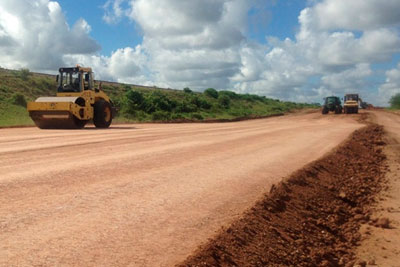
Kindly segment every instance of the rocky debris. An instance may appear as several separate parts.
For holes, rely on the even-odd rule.
[[[384,217],[377,219],[375,223],[374,221],[374,226],[386,229],[390,229],[390,220],[388,218]]]
[[[367,263],[365,260],[359,260],[355,266],[364,267],[368,264]]]
[[[354,247],[358,245],[361,239],[359,231],[361,224],[370,221],[370,204],[374,202],[376,194],[381,190],[384,176],[385,155],[376,147],[384,145],[382,138],[384,128],[371,124],[366,127],[355,132],[347,142],[334,152],[297,172],[284,181],[273,187],[269,193],[237,221],[227,228],[222,230],[211,240],[200,248],[184,262],[179,266],[355,266],[366,266],[366,261],[357,261],[354,257]],[[381,220],[382,226],[389,226],[389,222]]]

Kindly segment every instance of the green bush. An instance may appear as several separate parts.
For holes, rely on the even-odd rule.
[[[244,95],[240,95],[240,99],[245,100],[251,102],[259,101],[264,102],[266,100],[265,96],[261,96],[249,94],[242,94]]]
[[[43,92],[55,90],[55,85],[51,80],[41,77],[42,78],[35,79],[33,82],[34,86],[35,84],[38,90],[39,89],[40,92]]]
[[[0,85],[0,93],[6,93],[11,91],[13,90],[8,87],[8,86],[1,84]]]
[[[231,100],[229,96],[224,94],[225,95],[220,95],[218,99],[218,102],[219,106],[224,107],[222,108],[228,109],[230,106],[230,102]]]
[[[207,96],[217,99],[218,97],[218,91],[212,88],[209,88],[205,90],[204,93]]]
[[[199,107],[203,109],[207,110],[211,109],[212,105],[212,104],[205,99],[200,98],[199,101]]]
[[[209,102],[203,97],[196,96],[191,99],[191,103],[195,105],[199,108],[201,109],[205,109],[207,110],[211,108],[212,106],[213,105]]]
[[[171,119],[171,114],[169,112],[163,111],[157,110],[159,111],[155,111],[152,115],[152,120],[157,121],[167,121]]]
[[[186,93],[192,93],[193,91],[189,88],[187,87],[182,90]]]
[[[389,102],[391,106],[391,108],[398,109],[400,109],[400,93],[395,94],[397,95],[392,96]]]
[[[198,110],[197,106],[185,100],[183,101],[177,105],[176,111],[178,112],[185,113],[196,112]]]
[[[149,113],[152,113],[159,110],[171,112],[177,105],[176,101],[173,100],[169,98],[163,93],[159,91],[155,91],[146,97],[146,107],[145,111]]]
[[[286,111],[286,108],[278,106],[274,106],[276,107],[272,107],[272,109],[270,109],[274,112],[279,113]]]
[[[239,99],[240,97],[241,96],[237,94],[234,92],[225,90],[223,91],[219,91],[219,95],[227,95],[229,98],[234,99]]]
[[[124,86],[123,84],[123,90],[128,91],[129,91],[133,88],[130,86],[125,84]]]
[[[144,98],[142,93],[137,91],[129,90],[126,94],[127,99],[133,104],[139,107],[144,103]]]
[[[118,108],[119,109],[120,109],[124,106],[124,102],[125,98],[117,95],[111,95],[110,98],[114,106]]]
[[[201,114],[197,113],[195,113],[191,115],[192,119],[201,120],[205,119],[204,118]]]
[[[144,105],[144,98],[142,93],[136,91],[130,90],[125,93],[125,97],[123,99],[119,99],[116,101],[116,106],[121,106],[122,108],[123,113],[125,113],[131,115],[135,115],[137,110],[142,110]]]
[[[10,101],[12,104],[21,106],[26,107],[27,103],[26,99],[25,99],[24,95],[23,95],[19,93],[15,93],[11,96]]]
[[[172,113],[171,118],[171,120],[181,120],[185,118],[182,114],[178,113]]]
[[[19,73],[18,73],[20,78],[25,81],[29,79],[29,76],[33,75],[32,74],[29,69],[25,68],[21,68],[19,71]]]

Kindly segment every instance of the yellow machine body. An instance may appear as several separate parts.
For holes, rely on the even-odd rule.
[[[32,119],[39,128],[82,128],[88,121],[93,120],[97,127],[107,128],[111,122],[113,115],[113,110],[110,98],[102,91],[94,88],[94,82],[91,69],[77,66],[76,68],[60,68],[60,75],[64,75],[66,81],[69,82],[64,84],[63,77],[57,76],[59,83],[58,93],[56,97],[40,97],[33,102],[28,102],[27,109]],[[75,82],[76,83],[72,84],[72,74],[76,75]],[[103,112],[99,109],[104,109]],[[95,123],[100,121],[100,123]]]
[[[349,100],[350,101],[346,101],[344,104],[345,107],[348,107],[353,108],[358,107],[358,103],[357,101]]]
[[[344,98],[344,113],[349,114],[354,113],[358,113],[359,103],[361,99],[360,99],[358,94],[346,94]]]

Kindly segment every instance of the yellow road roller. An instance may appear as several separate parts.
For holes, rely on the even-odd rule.
[[[79,65],[75,67],[59,68],[59,73],[56,78],[58,86],[56,97],[40,97],[33,102],[28,102],[27,109],[36,126],[42,129],[76,129],[83,128],[91,119],[97,128],[108,128],[110,125],[115,114],[115,109],[109,97],[99,88],[95,88],[94,81],[94,76],[91,68],[80,67]]]
[[[344,97],[344,113],[347,114],[358,113],[359,102],[361,101],[358,94],[346,94]]]

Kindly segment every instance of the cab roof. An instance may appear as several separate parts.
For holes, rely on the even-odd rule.
[[[78,66],[74,67],[63,67],[59,68],[59,72],[90,72],[88,73],[92,72],[92,69],[91,68],[87,68]]]

